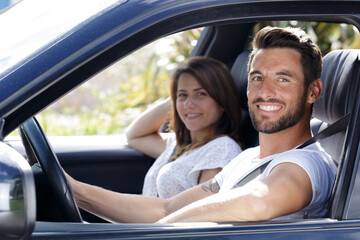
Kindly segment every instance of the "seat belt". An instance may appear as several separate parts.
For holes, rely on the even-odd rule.
[[[301,149],[310,145],[316,142],[326,138],[342,131],[345,130],[348,125],[351,113],[349,113],[342,117],[322,131],[318,133],[307,141],[296,148],[297,149]],[[243,178],[236,184],[232,187],[235,188],[240,187],[246,184],[254,179],[262,173],[263,173],[265,169],[271,161],[273,159],[270,159],[264,163],[257,168],[255,169]]]

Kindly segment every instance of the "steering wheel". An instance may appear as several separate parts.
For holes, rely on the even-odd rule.
[[[19,131],[27,154],[33,156],[40,164],[44,174],[53,193],[55,199],[61,211],[65,221],[72,222],[82,222],[82,218],[75,200],[71,186],[64,174],[57,157],[47,139],[40,125],[34,116],[19,127]]]

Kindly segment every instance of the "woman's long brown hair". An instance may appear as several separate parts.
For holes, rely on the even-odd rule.
[[[177,142],[176,151],[172,158],[175,159],[185,152],[199,147],[220,136],[228,136],[232,138],[243,147],[243,143],[241,129],[241,113],[240,100],[234,80],[226,65],[219,61],[208,57],[193,57],[187,61],[184,65],[176,70],[173,75],[171,83],[171,96],[172,102],[170,126],[175,133]],[[209,95],[224,111],[222,116],[215,126],[215,134],[209,136],[201,141],[194,144],[191,140],[190,132],[182,121],[176,109],[177,91],[178,83],[180,76],[185,73],[191,74],[206,91]]]

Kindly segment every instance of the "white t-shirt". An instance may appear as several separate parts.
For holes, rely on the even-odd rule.
[[[168,139],[165,151],[158,157],[147,173],[145,177],[143,189],[143,195],[152,196],[157,196],[161,198],[169,198],[198,184],[199,173],[203,170],[221,168],[225,166],[241,152],[240,146],[231,138],[227,136],[219,137],[198,148],[184,153],[175,160],[171,162],[170,158],[176,145],[176,139],[174,135]]]
[[[328,200],[330,196],[334,182],[337,169],[337,167],[331,156],[326,153],[318,142],[301,149],[294,149],[281,153],[272,155],[262,159],[255,158],[259,155],[260,148],[258,147],[247,149],[224,168],[215,178],[220,187],[220,192],[227,191],[237,184],[241,179],[245,177],[255,169],[272,158],[272,160],[262,173],[255,180],[260,180],[266,178],[272,169],[277,165],[284,162],[290,162],[298,165],[306,171],[310,179],[312,187],[312,199],[309,205],[298,212],[277,218],[282,220],[293,219],[300,219],[304,218],[304,212],[310,218],[323,217],[327,211]]]

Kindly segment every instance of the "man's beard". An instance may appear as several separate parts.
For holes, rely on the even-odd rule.
[[[249,107],[249,111],[252,122],[253,125],[256,130],[262,133],[270,134],[282,131],[293,126],[300,121],[300,119],[304,116],[305,112],[305,103],[307,95],[305,91],[296,105],[298,108],[292,111],[281,117],[280,118],[278,122],[274,123],[267,123],[263,124],[261,119],[256,119],[255,115],[251,107]],[[260,98],[258,98],[252,103],[263,102],[271,102],[273,103],[280,102],[279,100],[273,99],[266,101]],[[265,117],[264,118],[266,121]]]

